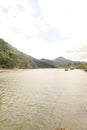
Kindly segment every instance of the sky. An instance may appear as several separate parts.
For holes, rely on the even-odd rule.
[[[73,60],[87,61],[87,1],[85,0],[7,0],[3,0],[1,1],[0,2],[0,38],[2,38],[9,43],[20,50],[34,57],[39,59],[43,58],[50,59],[54,59],[60,56]]]

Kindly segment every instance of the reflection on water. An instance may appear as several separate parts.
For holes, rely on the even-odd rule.
[[[0,73],[0,130],[51,130],[58,127],[63,127],[70,128],[73,130],[87,130],[87,73],[84,72],[80,70],[72,70],[65,72],[64,70],[52,69],[36,69],[34,70],[30,69],[32,70],[18,70],[14,71],[10,70],[2,73]]]

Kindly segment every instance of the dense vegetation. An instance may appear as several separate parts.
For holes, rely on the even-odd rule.
[[[79,61],[74,61],[67,59],[63,57],[59,57],[53,60],[43,59],[40,60],[42,61],[49,64],[54,65],[55,67],[59,67],[62,66],[60,67],[65,66],[77,64],[81,64],[80,63]]]
[[[79,62],[80,63],[76,64],[71,65],[73,64],[64,65],[60,65],[56,68],[68,68],[68,69],[72,67],[75,69],[81,69],[87,71],[87,63],[83,63]]]
[[[55,66],[45,63],[44,63],[30,56],[25,54],[25,53],[20,52],[20,51],[13,47],[2,39],[0,39],[0,68],[51,68]]]
[[[73,65],[73,67],[79,69],[83,69],[87,70],[87,62],[72,61],[67,59],[63,57],[59,57],[53,60],[43,59],[39,60],[28,55],[22,52],[21,52],[6,42],[2,39],[0,39],[0,68],[20,68],[18,69],[23,68],[23,69],[28,68],[71,68],[69,67]]]
[[[87,71],[87,63],[82,63],[74,65],[76,69],[82,69],[86,71]]]
[[[74,67],[72,68],[81,69],[87,70],[87,62],[74,61],[66,59],[67,58],[61,57],[59,57],[53,60],[43,59],[40,60],[43,62],[53,65],[57,68],[70,68],[72,66]]]

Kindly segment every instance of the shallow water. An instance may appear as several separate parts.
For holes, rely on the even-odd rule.
[[[73,130],[87,130],[87,73],[81,70],[73,70],[65,71],[62,69],[31,69],[29,70],[10,70],[0,73],[0,130],[52,130],[59,127],[63,127],[70,128]]]

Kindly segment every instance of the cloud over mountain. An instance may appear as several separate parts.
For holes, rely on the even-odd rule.
[[[75,0],[72,1],[68,0],[60,0],[62,1],[54,0],[16,0],[11,1],[13,0],[6,1],[8,0],[4,0],[0,2],[0,31],[0,37],[11,43],[12,45],[29,54],[37,58],[41,58],[43,57],[52,59],[58,56],[63,55],[68,58],[72,59],[81,60],[87,60],[86,55],[87,57],[87,54],[84,48],[87,48],[87,22],[86,15],[87,9],[86,4],[86,0],[79,0],[81,1]]]

